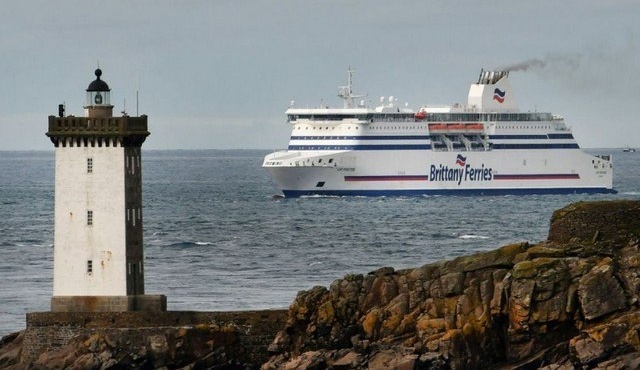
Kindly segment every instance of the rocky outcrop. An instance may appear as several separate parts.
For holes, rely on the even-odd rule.
[[[524,243],[508,245],[496,250],[407,270],[396,271],[384,268],[366,275],[350,275],[333,283],[329,288],[319,287],[299,293],[289,310],[285,328],[279,332],[269,348],[273,356],[261,369],[462,369],[517,368],[571,369],[578,368],[635,369],[640,367],[640,254],[638,250],[640,231],[640,202],[634,201],[576,203],[553,213],[548,240],[537,244]]]
[[[0,341],[0,369],[19,369],[20,362],[23,346],[24,331],[10,334],[4,337]]]

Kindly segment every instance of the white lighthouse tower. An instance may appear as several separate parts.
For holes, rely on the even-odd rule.
[[[86,91],[85,117],[64,116],[64,108],[60,106],[58,117],[50,116],[47,135],[55,145],[55,222],[53,295],[51,303],[51,311],[111,311],[166,310],[166,297],[162,295],[144,295],[144,273],[142,211],[141,145],[149,134],[147,127],[147,116],[133,117],[113,117],[109,85],[101,79],[102,71],[96,68],[95,73],[96,79],[90,83]]]

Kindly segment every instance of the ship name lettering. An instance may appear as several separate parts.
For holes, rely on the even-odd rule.
[[[469,164],[465,164],[464,167],[448,167],[450,166],[439,164],[441,165],[430,165],[429,181],[444,182],[456,182],[459,186],[464,181],[466,182],[489,181],[493,179],[493,168],[487,167],[483,164],[479,167],[473,167]]]
[[[484,163],[478,168],[474,168],[469,164],[465,164],[465,181],[490,181],[492,178],[492,168],[485,168]]]

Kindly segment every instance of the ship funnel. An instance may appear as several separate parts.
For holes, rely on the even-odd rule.
[[[473,106],[480,111],[485,112],[517,112],[517,105],[512,92],[508,79],[509,72],[500,70],[496,71],[488,71],[482,70],[476,84],[472,84],[469,91],[468,100],[468,105]]]
[[[508,77],[509,72],[507,71],[489,71],[481,70],[480,76],[479,76],[477,84],[495,84],[504,77]]]

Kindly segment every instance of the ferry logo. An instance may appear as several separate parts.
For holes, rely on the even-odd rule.
[[[471,163],[466,163],[467,158],[458,153],[455,163],[460,167],[458,167],[440,164],[431,164],[429,174],[428,181],[437,182],[451,182],[455,183],[459,186],[464,182],[480,182],[493,180],[493,169],[482,163],[478,166],[473,167]]]
[[[499,102],[499,103],[503,103],[505,99],[506,91],[501,91],[500,89],[496,88],[494,91],[493,100],[495,100]]]

